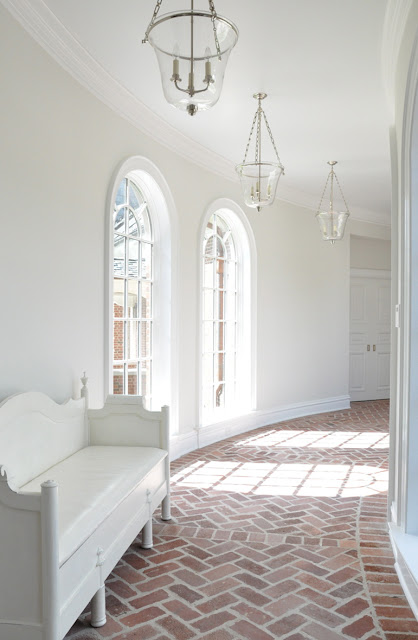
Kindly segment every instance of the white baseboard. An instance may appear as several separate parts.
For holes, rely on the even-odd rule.
[[[317,414],[343,410],[350,407],[350,399],[348,395],[328,399],[285,406],[269,410],[258,410],[220,422],[208,425],[183,434],[174,435],[170,440],[171,458],[174,460],[195,449],[204,447],[232,436],[241,434],[254,429],[296,418]]]
[[[196,430],[192,430],[186,433],[177,434],[170,437],[170,457],[172,461],[198,448],[198,436]]]

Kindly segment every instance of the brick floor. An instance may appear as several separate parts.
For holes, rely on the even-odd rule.
[[[393,565],[386,524],[386,504],[388,445],[388,401],[354,403],[350,410],[307,417],[255,430],[187,454],[172,464],[173,521],[163,524],[156,513],[153,550],[142,550],[136,539],[107,581],[108,623],[96,631],[88,626],[89,613],[85,612],[66,637],[72,640],[194,640],[267,640],[278,638],[285,640],[418,640],[418,625],[403,595]]]

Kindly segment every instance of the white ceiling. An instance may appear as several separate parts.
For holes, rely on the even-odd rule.
[[[278,197],[316,209],[328,171],[327,160],[338,160],[337,173],[353,217],[388,223],[390,214],[389,118],[382,78],[382,38],[386,0],[240,0],[215,0],[216,11],[237,24],[240,36],[227,67],[222,95],[217,105],[211,111],[199,113],[194,118],[167,105],[162,93],[157,62],[151,46],[140,44],[155,6],[154,0],[43,0],[46,5],[75,38],[105,70],[157,116],[196,143],[228,160],[219,164],[233,178],[233,166],[242,160],[256,104],[251,94],[264,90],[269,96],[263,103],[285,171],[277,192]],[[161,13],[187,7],[190,3],[174,0],[163,0]],[[195,0],[196,8],[207,8],[207,0]],[[208,153],[208,161],[214,167],[214,156]]]

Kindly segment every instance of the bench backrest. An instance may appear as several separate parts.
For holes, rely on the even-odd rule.
[[[64,404],[59,405],[42,393],[30,392],[15,395],[0,403],[0,465],[6,469],[10,486],[16,490],[51,467],[74,453],[88,444],[88,439],[84,400],[70,400]]]

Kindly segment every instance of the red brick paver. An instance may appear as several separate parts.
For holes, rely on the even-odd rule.
[[[72,640],[190,640],[273,640],[418,640],[418,626],[402,592],[394,568],[386,524],[386,495],[388,444],[388,401],[354,403],[350,410],[307,417],[262,428],[187,454],[172,464],[173,521],[163,524],[156,513],[153,550],[143,550],[136,539],[108,580],[108,623],[101,629],[91,629],[88,624],[89,614],[85,612],[66,637]]]

